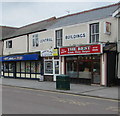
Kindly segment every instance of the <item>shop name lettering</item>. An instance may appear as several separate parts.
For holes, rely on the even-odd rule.
[[[46,38],[41,40],[40,39],[40,43],[44,43],[53,41],[53,39],[51,38]]]
[[[86,34],[84,33],[80,33],[80,34],[68,35],[65,36],[66,41],[67,40],[80,38],[85,38],[86,36]]]
[[[7,57],[3,59],[5,60],[20,60],[24,58],[21,56],[19,57]]]
[[[69,48],[68,47],[68,52],[75,51],[89,51],[90,50],[90,46],[85,46],[87,47],[79,47],[75,48],[77,47]]]

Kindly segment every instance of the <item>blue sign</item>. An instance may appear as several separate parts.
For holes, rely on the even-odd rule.
[[[31,60],[38,60],[39,58],[39,54],[28,54],[26,55],[22,55],[12,56],[8,56],[0,57],[0,61],[18,61]]]

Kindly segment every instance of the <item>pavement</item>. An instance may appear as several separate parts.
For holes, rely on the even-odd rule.
[[[35,80],[18,79],[4,78],[0,78],[0,84],[3,85],[11,86],[20,87],[34,89],[47,91],[58,92],[66,93],[71,94],[86,96],[88,96],[100,98],[111,99],[116,100],[120,100],[120,98],[118,92],[120,90],[118,86],[108,87],[98,86],[94,85],[90,85],[76,84],[70,84],[70,90],[60,90],[56,89],[56,82],[48,82],[44,81],[42,82]]]

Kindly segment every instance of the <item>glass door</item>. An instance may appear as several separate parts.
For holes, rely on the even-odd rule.
[[[59,60],[54,60],[54,81],[56,81],[56,76],[60,74],[60,71]]]
[[[100,74],[100,62],[98,61],[99,62],[95,61],[97,62],[93,62],[93,73],[92,78],[93,76],[92,83],[95,84],[100,84],[101,79],[99,78],[101,77]]]

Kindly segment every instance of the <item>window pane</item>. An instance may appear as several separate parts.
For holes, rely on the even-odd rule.
[[[59,74],[59,61],[55,61],[55,74]]]
[[[97,34],[96,37],[96,42],[99,42],[99,34]]]
[[[21,72],[25,72],[25,62],[21,62]]]
[[[78,68],[79,74],[79,78],[91,78],[91,62],[79,62],[79,70]]]
[[[35,39],[33,39],[33,48],[35,45]]]
[[[29,73],[30,73],[30,62],[26,62],[26,72]]]
[[[53,62],[51,61],[45,61],[45,73],[52,74],[53,74]]]
[[[99,33],[99,24],[96,24],[96,33]]]
[[[66,73],[67,71],[67,75],[69,75],[69,77],[73,78],[77,78],[78,77],[77,68],[77,62],[76,61],[70,62],[72,61],[66,63],[67,68]]]
[[[13,72],[14,64],[13,63],[9,63],[9,72]]]
[[[91,42],[93,42],[94,44],[95,40],[95,35],[92,35],[91,38]]]
[[[94,25],[91,25],[91,36],[94,32]]]
[[[35,62],[31,62],[31,73],[35,73]]]
[[[41,68],[41,63],[40,62],[36,62],[36,72],[39,73],[42,71],[40,70]]]
[[[8,72],[9,68],[9,63],[4,63],[4,72]]]
[[[13,40],[9,41],[9,48],[12,48],[12,41]]]
[[[36,47],[39,46],[39,42],[37,37],[36,40]]]
[[[17,62],[16,64],[17,68],[17,72],[20,72],[20,62]]]

